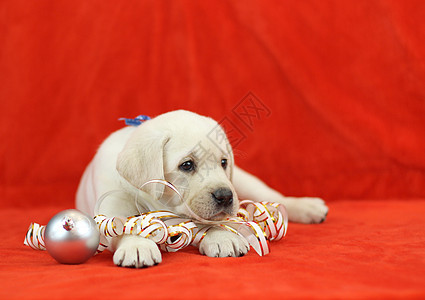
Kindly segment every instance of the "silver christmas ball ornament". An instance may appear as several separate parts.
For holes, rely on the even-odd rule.
[[[47,224],[44,235],[46,248],[50,255],[59,262],[65,264],[79,264],[84,262],[94,255],[99,245],[100,236],[97,225],[93,219],[87,215],[75,209],[69,209],[56,214]]]

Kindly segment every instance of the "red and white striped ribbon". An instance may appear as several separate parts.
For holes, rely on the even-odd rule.
[[[31,224],[28,230],[24,241],[24,245],[26,245],[34,249],[39,250],[46,250],[45,244],[44,237],[45,226],[41,226],[40,224],[36,223],[31,223]]]

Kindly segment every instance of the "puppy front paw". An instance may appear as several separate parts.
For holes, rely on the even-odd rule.
[[[319,198],[304,197],[302,198],[290,198],[285,201],[285,205],[289,216],[289,221],[294,222],[310,224],[311,223],[321,223],[325,220],[328,213],[328,208],[323,200]]]
[[[215,228],[211,228],[201,242],[199,248],[200,253],[210,257],[239,257],[244,255],[248,252],[250,247],[247,241],[242,237],[234,233],[220,229]]]
[[[120,241],[118,242],[118,246],[113,256],[113,260],[116,265],[123,267],[140,268],[152,266],[161,262],[162,260],[161,254],[159,250],[157,245],[151,240],[139,236],[127,235],[122,237]]]

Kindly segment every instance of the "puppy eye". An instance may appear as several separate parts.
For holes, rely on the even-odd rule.
[[[195,163],[191,160],[189,160],[184,162],[179,166],[180,171],[181,170],[187,172],[193,171],[195,168]]]
[[[222,159],[221,162],[221,166],[224,168],[222,169],[226,169],[228,164],[228,163],[227,159]]]

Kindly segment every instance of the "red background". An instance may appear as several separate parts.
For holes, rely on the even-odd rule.
[[[154,278],[153,282],[173,287],[177,296],[201,295],[206,288],[214,288],[217,297],[249,295],[300,297],[322,296],[327,297],[425,297],[425,267],[423,221],[425,190],[425,29],[423,1],[250,1],[216,2],[164,1],[3,1],[0,5],[0,199],[2,236],[0,249],[7,256],[1,284],[6,286],[18,282],[27,289],[17,289],[15,296],[57,296],[69,285],[77,298],[96,292],[94,286],[84,287],[86,275],[103,282],[109,277],[96,277],[99,272]],[[110,255],[102,254],[86,265],[74,267],[57,265],[47,254],[23,248],[21,241],[30,222],[46,223],[54,213],[73,206],[74,196],[81,174],[100,143],[109,133],[124,125],[116,119],[144,114],[154,116],[180,107],[221,120],[230,121],[245,137],[235,148],[237,164],[257,175],[286,195],[324,197],[331,209],[327,222],[319,226],[291,225],[286,242],[272,243],[273,259],[257,257],[252,251],[242,260],[227,259],[220,261],[199,256],[192,251],[166,255],[162,266],[139,272],[113,268]],[[252,131],[235,115],[235,108],[250,91],[271,113],[252,119]],[[211,280],[195,285],[198,268],[210,276],[224,276],[224,281]],[[193,278],[185,281],[177,275],[181,261]],[[57,274],[71,269],[75,281],[70,285],[66,277],[59,280]],[[113,287],[125,285],[125,280],[115,278],[104,293],[110,294]],[[273,278],[257,287],[245,284],[264,276]],[[245,282],[234,290],[223,288],[230,280]],[[38,272],[54,283],[40,286]],[[246,272],[240,276],[233,272],[235,263]],[[150,295],[166,296],[152,288]],[[378,260],[375,273],[369,269]],[[23,276],[24,265],[31,270]]]

